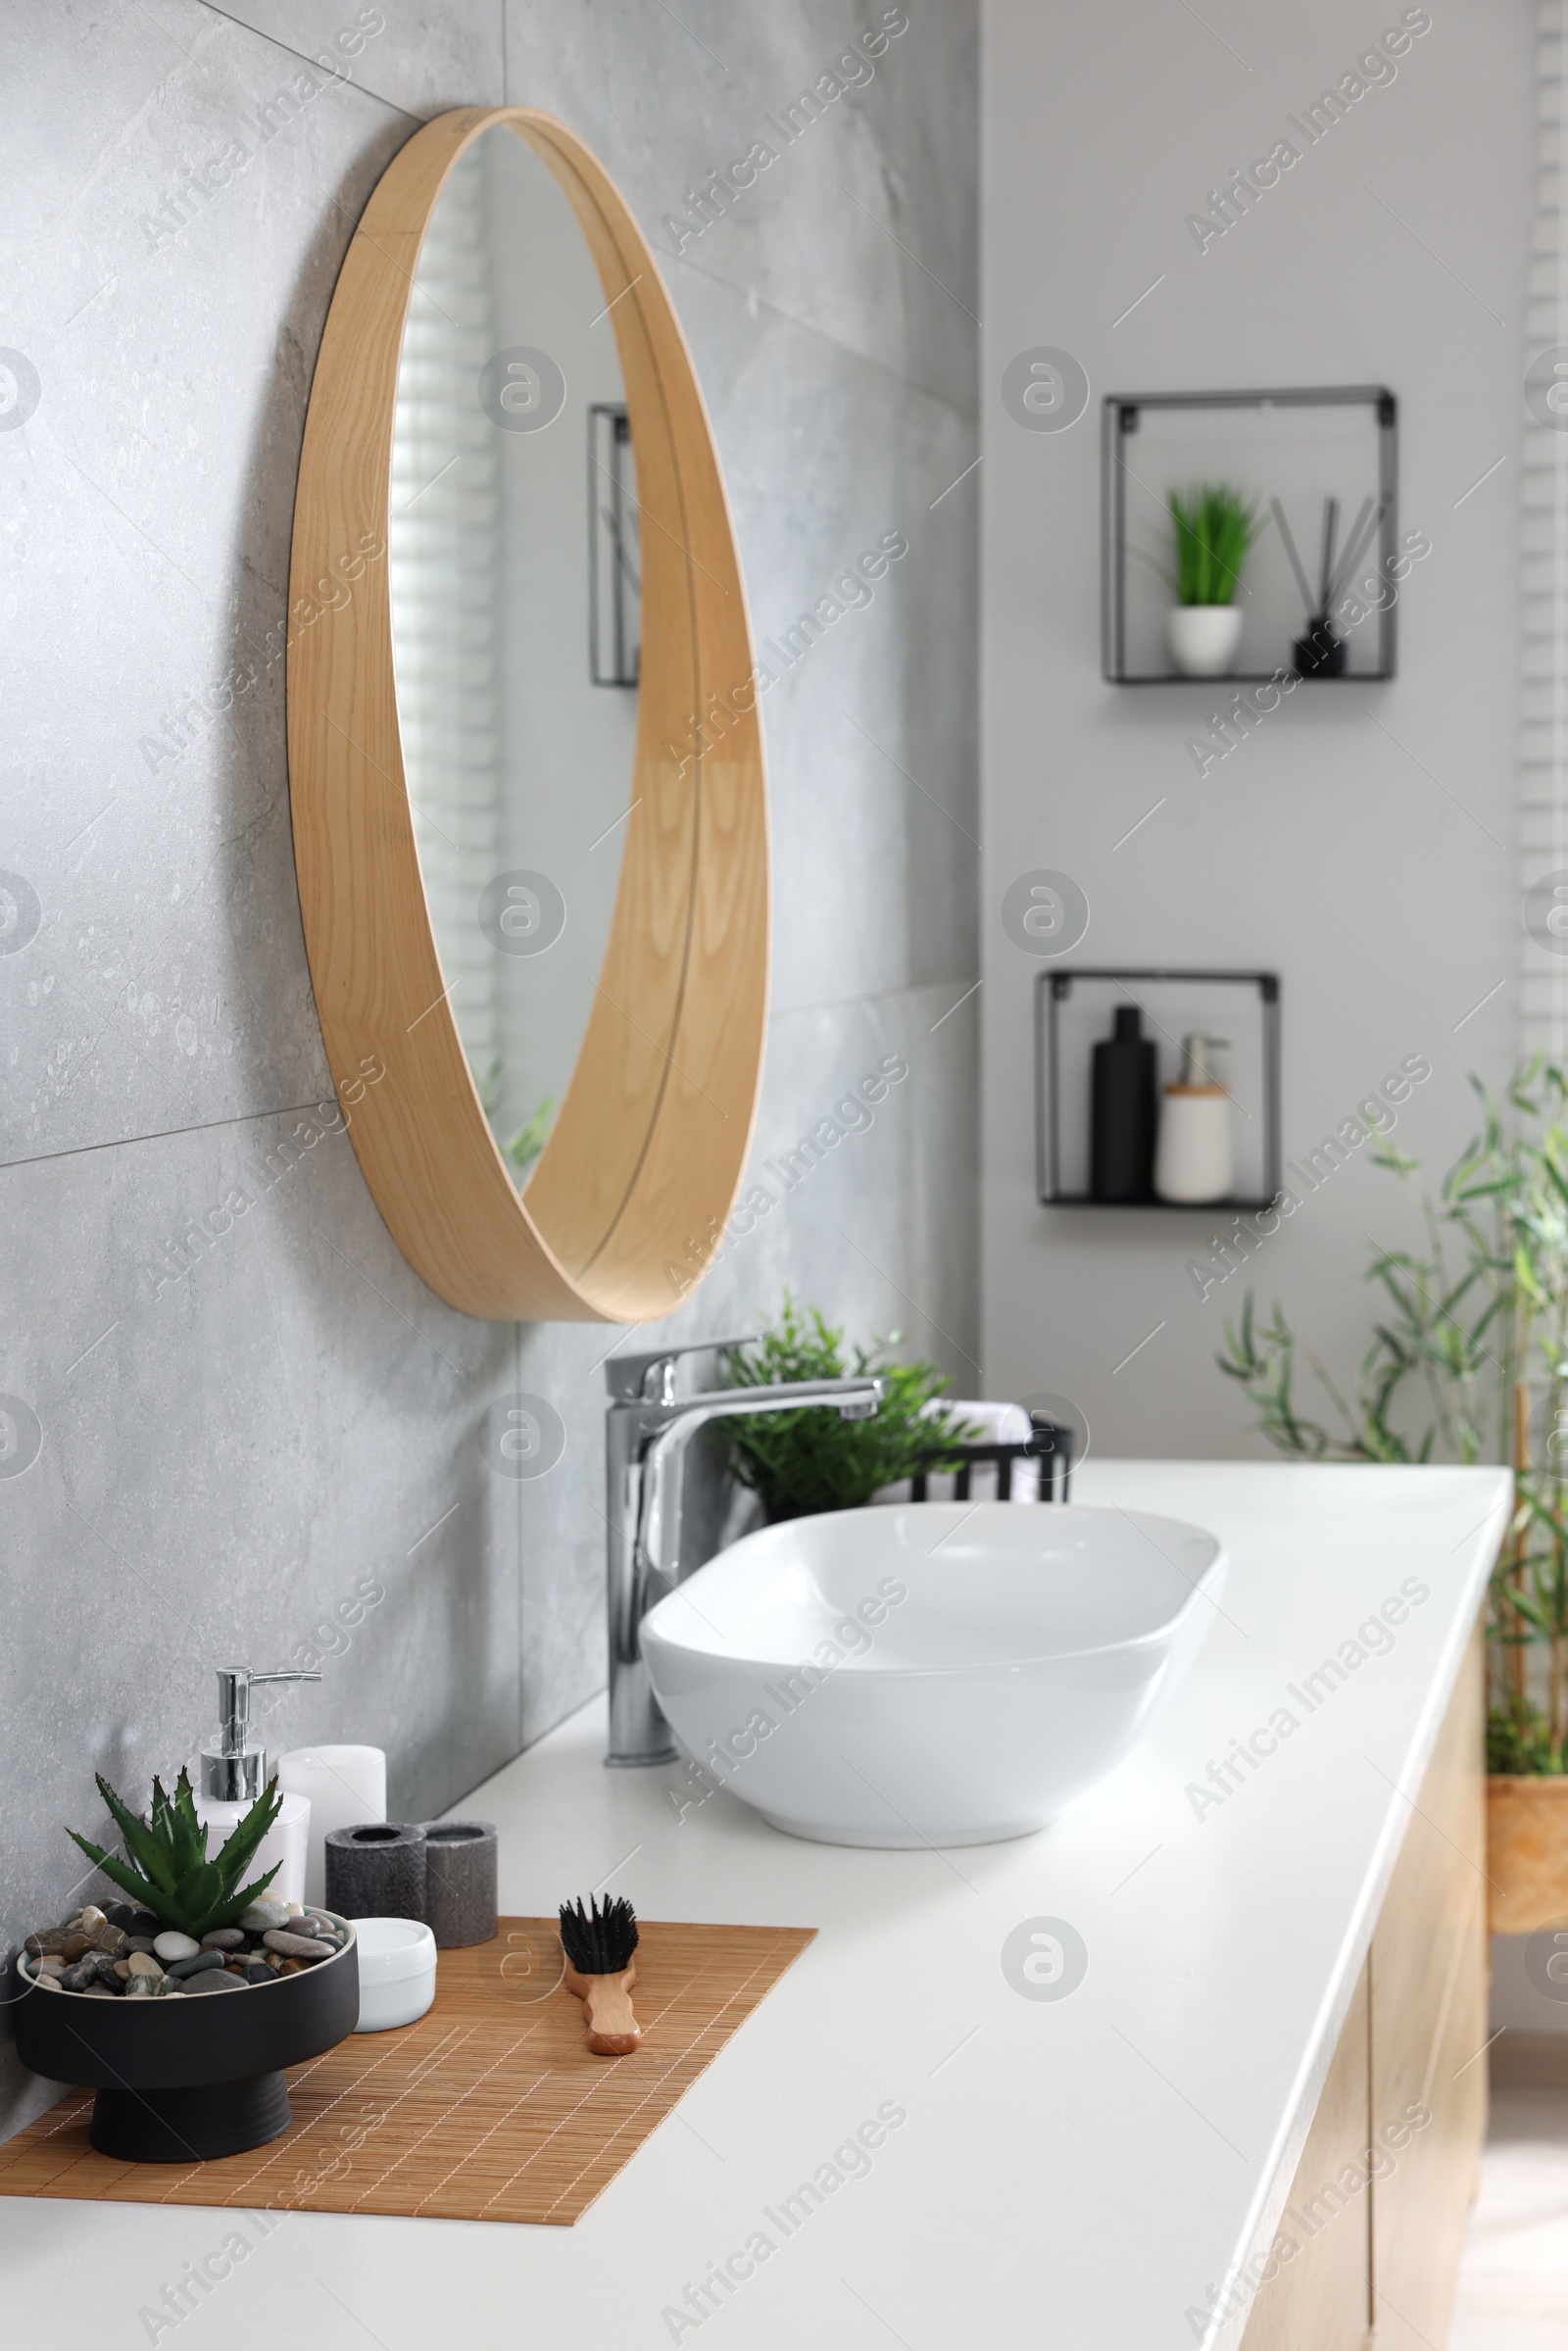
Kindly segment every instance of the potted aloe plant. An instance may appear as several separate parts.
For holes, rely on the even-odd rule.
[[[1174,572],[1166,575],[1179,600],[1167,615],[1167,643],[1177,673],[1187,677],[1224,676],[1234,668],[1244,618],[1237,602],[1245,561],[1262,526],[1255,506],[1230,484],[1201,484],[1185,493],[1172,488],[1167,500],[1173,534]]]
[[[1374,1337],[1348,1396],[1308,1349],[1301,1348],[1339,1425],[1323,1426],[1297,1405],[1297,1339],[1280,1306],[1260,1325],[1250,1293],[1237,1328],[1228,1323],[1219,1368],[1243,1387],[1272,1444],[1295,1456],[1370,1461],[1502,1461],[1515,1471],[1516,1500],[1494,1579],[1489,1611],[1489,1873],[1493,1931],[1520,1935],[1568,1922],[1568,1076],[1538,1058],[1515,1073],[1499,1107],[1473,1079],[1483,1106],[1483,1127],[1435,1192],[1420,1181],[1420,1164],[1386,1143],[1373,1155],[1411,1191],[1420,1211],[1421,1246],[1401,1249],[1375,1245],[1366,1277],[1380,1292]]]
[[[96,2087],[90,2142],[119,2160],[191,2163],[262,2145],[288,2128],[291,2116],[283,2069],[333,2046],[355,2028],[359,2013],[358,1943],[350,1921],[267,1899],[275,1869],[249,1878],[256,1854],[282,1802],[273,1780],[212,1858],[187,1775],[182,1769],[172,1797],[155,1778],[150,1815],[137,1815],[100,1776],[96,1785],[124,1844],[125,1859],[71,1829],[69,1836],[128,1901],[84,1904],[58,1925],[29,1934],[16,1962],[20,1995],[13,2007],[18,2055],[46,2079]]]

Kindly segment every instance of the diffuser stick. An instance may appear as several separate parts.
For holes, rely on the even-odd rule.
[[[1312,592],[1292,536],[1280,499],[1276,496],[1270,502],[1272,512],[1296,578],[1306,614],[1310,619],[1313,611]]]
[[[1332,585],[1330,601],[1337,604],[1373,535],[1379,526],[1391,501],[1386,493],[1374,503],[1370,493],[1364,504],[1345,559]]]
[[[1317,608],[1319,613],[1326,614],[1329,607],[1330,589],[1334,568],[1334,559],[1339,512],[1339,503],[1336,497],[1330,496],[1325,501],[1320,571],[1320,601]]]

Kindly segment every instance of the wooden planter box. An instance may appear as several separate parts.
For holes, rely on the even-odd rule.
[[[1491,1776],[1487,1782],[1489,1922],[1493,1934],[1527,1935],[1548,1927],[1568,1925],[1568,1777],[1509,1776]]]

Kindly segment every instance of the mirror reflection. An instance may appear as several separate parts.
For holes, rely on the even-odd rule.
[[[634,461],[614,329],[590,249],[551,170],[508,125],[488,129],[458,163],[438,200],[417,264],[399,370],[388,530],[397,710],[423,881],[450,1001],[490,1125],[520,1190],[536,1166],[571,1076],[595,996],[615,900],[630,799],[641,651],[640,557]]]

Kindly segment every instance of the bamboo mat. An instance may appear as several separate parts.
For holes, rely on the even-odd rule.
[[[96,2153],[87,2141],[93,2091],[77,2091],[0,2149],[0,2195],[572,2225],[642,2144],[812,1938],[815,1931],[640,1922],[634,2005],[645,2035],[636,2054],[610,2060],[587,2051],[582,2004],[564,1988],[556,1921],[504,1918],[492,1942],[439,1953],[436,2001],[413,2027],[356,2035],[287,2076],[294,2122],[284,2136],[250,2152],[187,2167],[122,2163]]]

